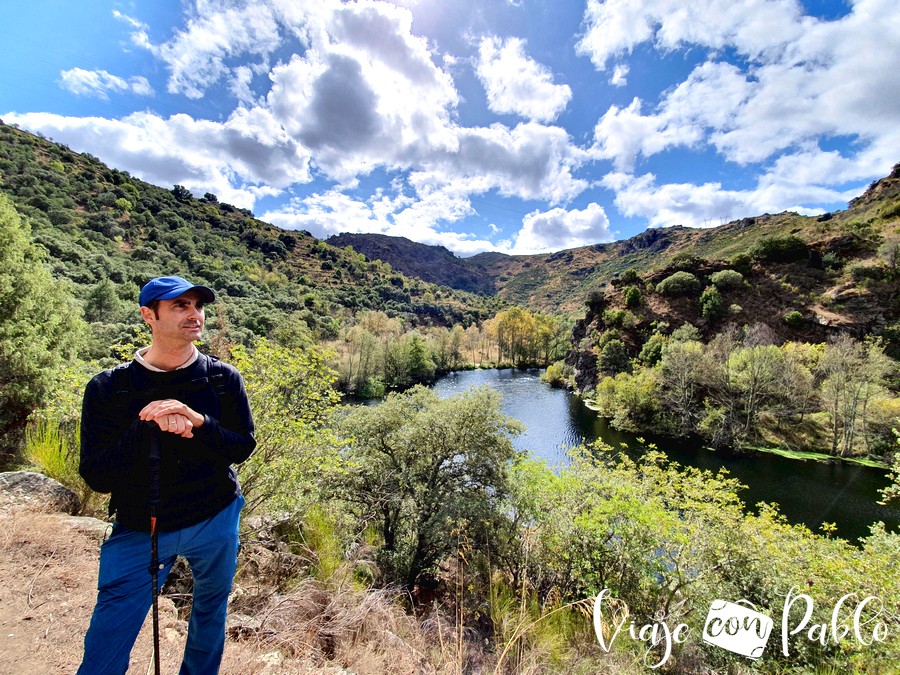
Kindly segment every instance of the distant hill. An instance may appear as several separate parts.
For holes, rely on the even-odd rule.
[[[805,329],[811,339],[821,337],[827,326],[847,328],[858,334],[893,334],[900,312],[896,282],[880,276],[883,270],[896,269],[900,234],[900,164],[889,176],[874,182],[864,194],[850,202],[847,209],[810,218],[789,212],[746,218],[707,230],[681,227],[650,229],[629,239],[539,255],[515,256],[487,252],[468,258],[457,258],[444,249],[379,235],[344,235],[328,240],[338,245],[352,244],[354,250],[390,263],[393,268],[410,275],[427,274],[429,280],[448,286],[491,288],[504,300],[538,310],[583,316],[585,301],[608,288],[626,272],[639,275],[639,285],[653,285],[679,269],[699,271],[705,284],[710,273],[740,265],[751,283],[732,304],[742,307],[744,321],[765,320],[774,311],[798,310],[809,319]],[[788,265],[753,254],[765,242],[790,236],[802,242],[801,258]],[[659,302],[659,320],[700,322],[698,303]],[[800,332],[792,329],[789,334],[801,338]]]
[[[419,278],[427,282],[469,292],[496,295],[496,288],[490,274],[471,264],[467,260],[456,257],[451,251],[441,246],[431,246],[415,242],[403,237],[395,237],[379,234],[359,234],[344,233],[327,238],[326,243],[339,247],[352,247],[357,253],[361,253],[371,260],[381,260],[390,263],[392,267],[406,275]]]

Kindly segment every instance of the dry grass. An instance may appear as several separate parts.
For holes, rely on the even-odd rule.
[[[473,630],[460,630],[452,618],[435,607],[422,619],[405,611],[410,599],[396,589],[363,590],[351,581],[354,566],[367,564],[364,559],[349,560],[327,581],[302,576],[302,565],[292,556],[251,547],[244,552],[229,613],[249,617],[241,630],[230,629],[220,673],[224,675],[347,675],[416,674],[457,675],[495,672],[498,657]],[[5,516],[0,536],[0,675],[73,673],[80,662],[84,635],[95,601],[100,534],[75,530],[67,518],[51,514],[19,513]],[[164,596],[160,603],[162,673],[178,671],[186,633],[185,613]],[[518,652],[515,666],[506,662],[496,672],[529,674],[560,672],[543,645],[530,641],[527,648]],[[152,672],[152,624],[148,617],[133,651],[129,675]],[[626,672],[597,653],[569,662],[568,672]]]

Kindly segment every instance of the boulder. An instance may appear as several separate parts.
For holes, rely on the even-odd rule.
[[[0,512],[10,512],[18,510],[30,510],[51,513],[63,513],[72,515],[78,512],[80,507],[79,500],[75,493],[58,482],[42,474],[30,471],[0,472]]]

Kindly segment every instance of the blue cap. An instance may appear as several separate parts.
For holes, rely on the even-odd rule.
[[[153,300],[171,300],[191,290],[196,290],[205,304],[215,302],[215,293],[210,288],[200,285],[194,285],[179,276],[167,276],[151,279],[142,289],[139,296],[139,306],[148,306]]]

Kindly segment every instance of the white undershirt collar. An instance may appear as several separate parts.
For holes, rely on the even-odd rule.
[[[157,367],[151,364],[144,359],[144,355],[150,348],[149,346],[137,350],[134,355],[134,360],[147,369],[154,372],[170,372]],[[199,352],[194,344],[192,344],[192,354],[187,361],[173,369],[174,370],[184,369],[192,365],[199,357]]]

